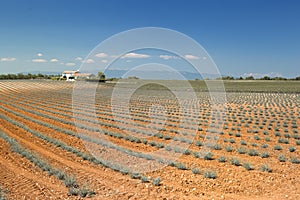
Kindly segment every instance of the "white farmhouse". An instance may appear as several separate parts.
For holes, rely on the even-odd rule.
[[[73,81],[78,78],[91,78],[89,77],[93,76],[93,74],[87,73],[80,73],[79,70],[75,70],[77,71],[63,71],[62,74],[61,78],[65,78],[67,82],[68,81]]]

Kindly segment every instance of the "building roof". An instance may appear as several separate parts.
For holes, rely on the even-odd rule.
[[[76,73],[78,74],[74,74],[74,76],[84,76],[84,77],[88,76],[92,76],[92,74],[90,73]]]
[[[78,71],[64,71],[61,73],[66,74],[70,74],[81,73]]]

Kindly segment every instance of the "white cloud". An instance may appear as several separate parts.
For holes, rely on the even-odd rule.
[[[82,61],[84,59],[81,57],[76,57],[75,60],[78,61]]]
[[[51,62],[58,62],[59,60],[55,58],[54,58],[49,61]]]
[[[114,58],[118,58],[118,56],[116,55],[112,55],[109,57]]]
[[[94,63],[96,62],[92,59],[86,59],[88,60],[84,60],[83,62],[89,64]]]
[[[123,56],[121,57],[124,58],[148,58],[151,56],[146,54],[131,53],[128,53]]]
[[[101,62],[106,63],[109,61],[107,60],[101,60]]]
[[[44,55],[42,53],[38,53],[37,55],[38,57],[42,57]]]
[[[32,62],[37,63],[44,63],[48,61],[44,59],[43,59],[32,59]]]
[[[180,58],[176,56],[166,55],[160,55],[159,57],[165,60],[174,59],[178,59]]]
[[[0,59],[2,60],[0,61],[5,62],[9,62],[14,61],[17,59],[13,57],[5,57]]]
[[[167,60],[172,58],[172,56],[168,55],[160,55],[159,57],[163,59]]]
[[[75,66],[77,64],[73,63],[69,62],[69,63],[64,64],[67,66]]]
[[[105,58],[109,56],[105,53],[99,53],[95,55],[96,57],[101,58]]]
[[[195,60],[199,59],[199,57],[189,54],[188,54],[184,56],[185,58],[191,60]]]

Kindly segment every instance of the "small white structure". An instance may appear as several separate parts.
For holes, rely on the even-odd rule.
[[[77,71],[63,71],[62,74],[61,78],[65,78],[67,82],[68,81],[73,81],[78,78],[85,78],[89,79],[92,75],[93,77],[93,74],[87,73],[80,73],[79,70],[75,70]]]
[[[74,75],[77,73],[79,73],[78,69],[77,71],[63,71],[62,74],[61,78],[65,78],[67,82],[68,81],[74,81],[75,77]]]

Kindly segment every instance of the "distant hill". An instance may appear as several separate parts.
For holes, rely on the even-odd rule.
[[[202,80],[203,78],[201,75],[201,74],[191,72],[183,71],[179,71],[178,73],[174,72],[170,71],[170,72],[163,71],[165,72],[157,71],[151,71],[153,70],[145,71],[140,71],[136,70],[135,72],[134,70],[134,74],[129,74],[129,76],[134,76],[138,77],[142,79],[149,79],[147,78],[153,79],[150,77],[155,77],[158,79],[167,79],[171,80],[174,79],[178,79],[180,76],[177,74],[180,73],[181,77],[182,75],[185,79],[189,80],[192,80],[197,79]],[[129,71],[127,70],[113,70],[110,69],[105,71],[104,72],[107,78],[117,78],[121,77]],[[202,74],[205,78],[214,79],[218,77],[220,77],[219,76],[208,74]]]
[[[58,72],[44,71],[31,71],[27,72],[20,72],[18,73],[26,74],[30,73],[31,74],[36,74],[51,75],[59,75],[63,72]]]

